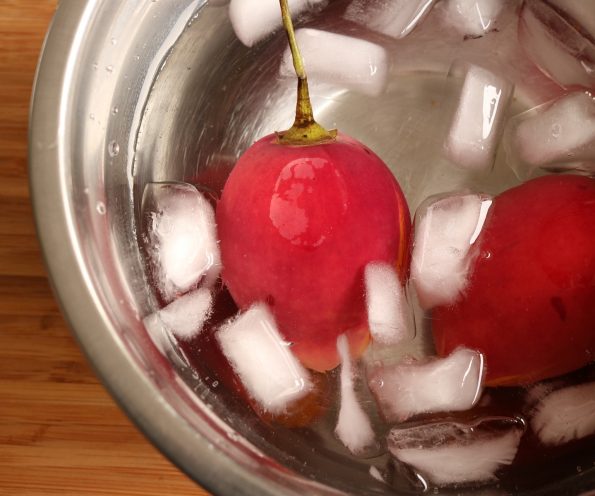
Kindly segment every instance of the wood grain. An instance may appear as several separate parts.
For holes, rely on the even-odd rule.
[[[0,495],[203,495],[207,494],[173,466],[142,436],[118,408],[96,379],[68,331],[50,291],[35,235],[27,184],[27,129],[28,109],[34,71],[44,35],[58,0],[0,0]]]

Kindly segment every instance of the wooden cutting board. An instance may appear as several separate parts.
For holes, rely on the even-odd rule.
[[[27,126],[29,101],[34,72],[44,35],[58,0],[0,0],[0,495],[78,495],[194,495],[203,496],[207,494],[171,464],[141,435],[110,398],[93,374],[66,327],[51,293],[35,235],[27,183]]]

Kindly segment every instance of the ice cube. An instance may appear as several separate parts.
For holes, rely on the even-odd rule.
[[[429,12],[436,0],[375,0],[371,2],[368,0],[354,0],[346,9],[344,18],[364,26],[371,30],[399,39],[408,35],[424,18]]]
[[[212,299],[211,290],[204,288],[199,288],[180,297],[158,311],[148,316],[144,319],[145,326],[153,336],[165,335],[159,331],[170,332],[180,339],[184,340],[188,340],[196,336],[202,331],[204,323],[209,316],[212,310]],[[164,349],[156,343],[163,350]]]
[[[413,467],[424,479],[438,486],[456,485],[494,480],[496,471],[502,467],[511,464],[515,457],[524,429],[522,422],[517,419],[493,417],[471,424],[451,422],[441,422],[402,428],[393,428],[389,433],[387,440],[390,452],[397,460]]]
[[[480,397],[483,389],[484,369],[484,358],[479,352],[459,347],[446,358],[431,358],[424,361],[413,361],[392,366],[384,366],[374,369],[369,376],[369,384],[384,417],[389,421],[403,421],[417,414],[450,411],[464,411],[474,406]]]
[[[368,41],[352,37],[315,29],[304,28],[296,30],[296,39],[301,51],[310,80],[318,81],[332,84],[373,96],[380,94],[386,86],[388,71],[388,60],[384,48]],[[290,49],[286,48],[280,68],[280,75],[290,77],[295,77]]]
[[[267,306],[263,304],[255,304],[235,319],[222,326],[215,335],[224,354],[250,396],[267,412],[274,414],[283,414],[292,403],[308,394],[314,387],[309,373],[294,356],[289,343],[285,342],[279,333],[273,317]]]
[[[373,338],[361,358],[362,365],[368,372],[384,365],[389,367],[412,360],[424,360],[436,354],[430,320],[420,306],[417,295],[410,283],[405,289],[411,320],[411,335],[393,344],[382,343]]]
[[[539,0],[526,0],[523,5],[520,16],[518,35],[521,45],[532,60],[543,72],[563,87],[568,88],[578,85],[587,88],[595,88],[595,45],[592,41],[595,37],[595,9],[592,2],[581,2],[580,7],[576,1],[566,1],[546,2]]]
[[[355,370],[350,356],[348,339],[345,335],[341,335],[337,340],[337,350],[341,359],[340,386],[340,409],[335,432],[340,441],[354,454],[360,453],[375,443],[375,435],[368,417],[364,411],[357,398],[355,391],[354,382]]]
[[[498,18],[505,4],[505,0],[447,0],[445,6],[447,19],[454,28],[459,32],[464,35],[472,37],[479,37],[496,28]]]
[[[260,41],[282,26],[282,21],[279,0],[231,0],[229,7],[229,17],[234,31],[239,40],[245,45],[249,47]],[[328,0],[289,0],[288,3],[291,14],[293,18],[315,6],[324,6]]]
[[[407,339],[415,338],[415,331],[412,311],[408,303],[405,292],[395,268],[391,264],[380,262],[374,262],[367,265],[365,269],[365,279],[367,310],[369,329],[374,341],[380,344],[393,345]]]
[[[503,130],[504,118],[512,93],[513,85],[506,79],[478,66],[470,65],[467,69],[457,107],[444,147],[446,155],[453,164],[461,168],[473,170],[487,170],[493,165],[498,144]]]
[[[217,239],[214,210],[211,205],[192,185],[180,183],[153,183],[146,186],[143,196],[143,215],[149,217],[147,232],[148,250],[154,269],[157,286],[166,301],[171,301],[179,294],[194,288],[202,278],[204,286],[210,286],[217,280],[220,270],[220,254]]]
[[[530,421],[531,428],[543,444],[550,445],[560,445],[576,439],[580,439],[589,435],[595,434],[595,382],[591,382],[574,386],[566,387],[552,392],[538,402],[534,415]]]
[[[571,170],[595,174],[595,100],[589,92],[577,91],[566,95],[516,116],[508,123],[504,138],[507,160],[519,178],[525,179],[531,176],[537,168],[554,171]]]
[[[468,280],[468,272],[474,256],[470,249],[480,233],[491,205],[491,200],[488,196],[476,194],[462,194],[439,198],[430,198],[427,203],[419,208],[416,217],[411,269],[411,278],[417,292],[420,304],[425,310],[435,306],[453,303],[465,288]]]

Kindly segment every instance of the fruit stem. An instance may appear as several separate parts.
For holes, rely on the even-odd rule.
[[[277,132],[278,142],[285,145],[291,145],[298,146],[318,144],[334,140],[337,134],[336,130],[328,131],[317,123],[314,118],[309,92],[307,78],[302,57],[296,39],[292,21],[288,5],[288,0],[280,0],[281,11],[284,27],[286,31],[292,56],[293,64],[295,72],[298,78],[296,111],[295,120],[291,128],[282,132]]]

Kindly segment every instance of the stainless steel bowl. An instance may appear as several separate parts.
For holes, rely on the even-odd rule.
[[[272,64],[253,65],[247,51],[235,38],[228,21],[225,2],[197,0],[62,0],[47,38],[37,74],[31,117],[30,164],[32,195],[39,234],[55,291],[74,333],[108,389],[144,433],[187,474],[215,494],[276,495],[329,494],[387,494],[387,487],[370,479],[365,466],[319,447],[324,444],[310,434],[266,426],[227,391],[216,392],[190,369],[172,348],[167,358],[158,351],[143,327],[142,318],[155,307],[155,296],[148,286],[139,240],[139,210],[143,187],[151,181],[183,180],[208,170],[214,176],[231,166],[242,149],[259,136],[290,124],[292,104],[293,81],[277,81],[277,68]],[[562,484],[572,494],[593,485],[593,473],[586,472]],[[281,55],[283,43],[272,43],[255,50],[261,60]],[[548,494],[560,494],[561,486],[547,489]]]

